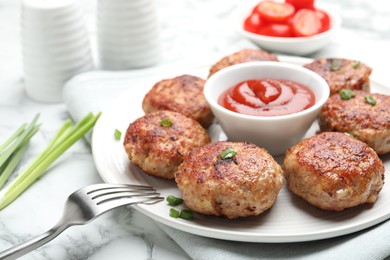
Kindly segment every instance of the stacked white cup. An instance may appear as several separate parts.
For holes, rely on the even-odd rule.
[[[57,0],[53,1],[45,0],[23,0],[22,8],[21,27],[25,88],[28,95],[35,100],[45,102],[62,102],[62,89],[65,82],[75,75],[93,68],[93,62],[89,38],[84,19],[83,7],[78,0]]]
[[[122,70],[146,67],[154,65],[159,62],[161,55],[160,31],[157,13],[156,10],[154,0],[99,0],[97,10],[97,46],[100,65],[101,69],[116,70]]]

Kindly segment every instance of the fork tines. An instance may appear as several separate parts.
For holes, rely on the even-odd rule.
[[[129,199],[135,199],[137,196],[137,204],[140,200],[144,203],[149,201],[154,202],[160,201],[164,199],[155,189],[149,186],[142,185],[122,184],[98,184],[94,185],[91,185],[87,193],[91,198],[91,199],[95,201],[97,205],[115,200],[122,199],[120,200]]]

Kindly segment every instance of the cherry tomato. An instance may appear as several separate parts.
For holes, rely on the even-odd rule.
[[[269,1],[264,1],[260,3],[254,8],[254,13],[258,13],[260,15],[261,19],[268,23],[285,23],[293,16],[295,12],[295,7],[288,3],[284,3]]]
[[[316,11],[317,15],[318,16],[320,20],[322,25],[321,32],[322,32],[326,31],[330,29],[330,20],[329,15],[325,12],[321,10],[317,9]]]
[[[321,31],[322,26],[321,21],[319,17],[315,11],[307,9],[301,9],[296,13],[292,19],[292,29],[295,36],[300,37],[311,36],[320,33]]]
[[[308,9],[315,10],[314,5],[315,0],[285,0],[285,2],[290,4],[294,6],[297,11],[301,9]]]
[[[248,16],[244,22],[244,30],[255,33],[257,33],[259,29],[262,24],[260,17],[260,15],[256,13],[253,13],[249,16]]]
[[[258,33],[262,35],[277,37],[291,37],[295,36],[293,34],[290,26],[286,24],[271,24],[261,27],[258,31]]]

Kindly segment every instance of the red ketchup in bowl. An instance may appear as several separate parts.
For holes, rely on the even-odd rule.
[[[230,88],[221,95],[218,100],[218,103],[227,109],[242,114],[258,116],[278,116],[296,113],[304,110],[314,105],[315,101],[314,93],[307,87],[299,83],[288,80],[264,79],[255,79],[242,82]]]

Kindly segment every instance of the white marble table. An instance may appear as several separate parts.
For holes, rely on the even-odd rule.
[[[104,215],[87,225],[72,227],[45,246],[27,255],[23,259],[187,259],[191,258],[151,220],[133,209],[121,208]],[[162,26],[163,56],[160,66],[165,67],[185,66],[189,68],[201,64],[207,64],[241,48],[254,46],[249,42],[241,38],[226,25],[230,13],[239,3],[233,0],[226,1],[218,0],[203,1],[193,0],[179,1],[157,0],[157,4]],[[71,192],[85,185],[101,182],[93,162],[90,148],[86,142],[81,141],[76,144],[51,167],[48,172],[12,204],[0,212],[0,251],[43,232],[55,224],[61,214],[64,201]],[[40,132],[33,139],[22,166],[41,151],[56,130],[69,115],[64,104],[46,104],[33,101],[26,96],[23,89],[23,75],[19,31],[20,1],[10,0],[0,0],[0,143],[21,123],[31,120],[36,113],[40,113],[42,125]],[[317,53],[312,57],[337,56],[362,60],[374,68],[373,77],[390,86],[390,73],[388,73],[388,63],[390,59],[390,5],[387,0],[353,1],[322,0],[341,10],[344,18],[343,27],[329,46]],[[92,41],[94,40],[94,1],[88,0],[86,4],[87,20]]]

